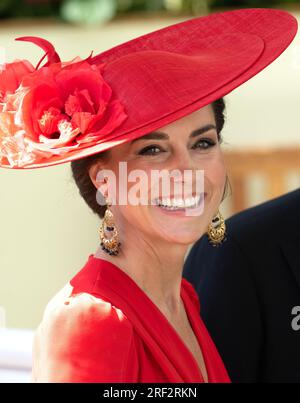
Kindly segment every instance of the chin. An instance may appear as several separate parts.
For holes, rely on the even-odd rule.
[[[183,245],[189,246],[189,245],[194,243],[195,242],[200,238],[201,238],[205,231],[201,232],[197,231],[198,232],[188,232],[190,233],[185,232],[181,232],[173,233],[171,239],[170,236],[169,236],[164,239],[171,244],[175,244],[185,246]]]

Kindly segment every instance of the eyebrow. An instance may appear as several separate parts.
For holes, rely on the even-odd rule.
[[[150,139],[155,140],[168,140],[169,138],[168,134],[165,133],[160,131],[154,131],[143,136],[135,139],[131,141],[131,144],[139,140],[146,140]],[[216,126],[212,124],[208,124],[191,132],[189,138],[193,138],[213,129],[217,130]]]

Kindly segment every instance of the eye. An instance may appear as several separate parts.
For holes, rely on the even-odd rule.
[[[193,148],[197,148],[206,149],[210,148],[216,145],[215,141],[207,138],[208,139],[202,139],[197,142],[193,147]]]
[[[151,146],[148,146],[142,149],[138,154],[141,155],[154,155],[159,153],[159,151],[163,151],[158,146],[154,145],[149,145]],[[158,150],[158,152],[154,152],[153,150]]]

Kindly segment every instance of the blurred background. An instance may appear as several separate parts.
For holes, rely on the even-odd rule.
[[[99,244],[98,231],[100,223],[80,198],[71,178],[70,165],[66,164],[37,170],[17,171],[0,169],[0,246],[0,340],[0,381],[29,381],[32,333],[42,318],[42,313],[48,301],[85,263],[89,254],[94,253]],[[227,217],[234,213],[300,187],[300,33],[291,45],[276,61],[255,77],[225,97],[227,119],[223,133],[223,145],[232,191],[222,205],[223,214]],[[115,45],[152,31],[190,18],[215,12],[246,7],[269,7],[285,9],[300,19],[300,0],[81,0],[0,0],[0,59],[10,62],[17,58],[29,60],[35,65],[43,55],[41,49],[30,43],[13,41],[16,37],[30,35],[43,37],[53,43],[62,60],[69,60],[78,55],[85,59],[93,49],[94,55]]]

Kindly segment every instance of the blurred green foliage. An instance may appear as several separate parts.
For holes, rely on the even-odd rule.
[[[0,15],[2,18],[23,17],[33,17],[54,15],[58,15],[60,7],[61,0],[50,0],[52,1],[44,0],[0,0]]]
[[[232,7],[236,8],[249,7],[276,7],[282,5],[300,3],[300,0],[0,0],[0,18],[29,17],[39,17],[50,16],[60,18],[66,21],[71,22],[85,24],[96,24],[105,22],[112,19],[117,15],[132,12],[145,12],[158,11],[178,14],[189,13],[195,15],[199,15],[204,14],[217,7]]]
[[[247,7],[277,7],[281,5],[290,4],[300,4],[300,0],[214,0],[213,2],[213,6],[216,7],[234,7],[238,8]]]

